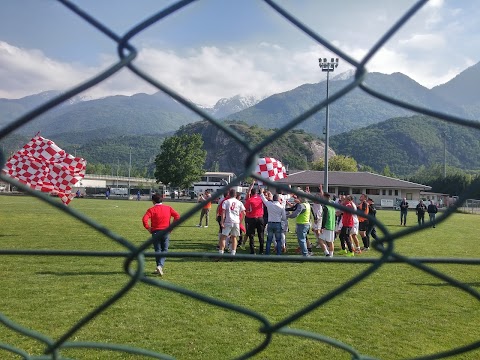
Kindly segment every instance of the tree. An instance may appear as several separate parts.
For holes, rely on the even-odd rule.
[[[190,187],[192,183],[199,180],[204,173],[203,167],[205,163],[206,156],[206,152],[203,148],[203,141],[200,134],[184,135],[174,136],[164,140],[160,148],[160,153],[156,156],[155,161],[156,168],[155,175],[157,182],[162,182],[163,184],[184,189]]]
[[[356,160],[351,157],[342,155],[336,155],[329,159],[329,171],[342,171],[357,172],[358,170],[358,165],[356,161]]]
[[[389,177],[395,177],[395,176],[391,170],[390,169],[389,165],[387,164],[384,168],[382,172],[382,175]]]

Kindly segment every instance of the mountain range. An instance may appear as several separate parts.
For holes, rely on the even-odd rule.
[[[111,157],[121,157],[111,152],[103,154],[95,149],[99,147],[106,151],[105,143],[116,143],[126,138],[148,136],[157,140],[137,141],[154,147],[161,139],[190,124],[203,121],[198,115],[163,93],[158,92],[152,95],[140,94],[129,96],[113,96],[92,100],[79,95],[44,114],[1,141],[3,148],[9,152],[17,149],[23,138],[28,140],[39,131],[72,153],[74,148],[87,153],[95,152],[95,161],[111,162]],[[475,89],[480,81],[480,63],[467,69],[445,84],[428,89],[401,73],[390,74],[370,73],[366,76],[365,84],[379,92],[410,103],[470,119],[480,119],[480,97]],[[325,99],[326,93],[326,80],[315,84],[305,84],[286,92],[275,94],[263,99],[240,95],[227,99],[221,99],[211,108],[201,108],[217,118],[231,123],[235,122],[270,129],[281,128],[292,119]],[[365,164],[370,164],[358,150],[349,149],[336,140],[335,135],[343,134],[355,143],[353,134],[364,130],[378,138],[373,142],[393,144],[388,131],[371,132],[377,127],[381,130],[388,119],[404,119],[416,115],[407,110],[388,104],[369,95],[358,87],[329,105],[330,132],[333,137],[332,146],[338,154],[350,154]],[[17,99],[0,99],[0,128],[58,94],[55,90]],[[321,110],[296,127],[304,130],[314,138],[323,136],[325,122],[325,111]],[[334,94],[352,82],[354,73],[350,72],[332,75],[329,84],[329,93]],[[429,127],[431,131],[429,136],[438,136],[443,133],[441,122],[435,120]],[[410,166],[398,166],[398,174],[404,174],[414,168]],[[371,165],[377,171],[386,158]],[[464,166],[474,166],[474,162],[466,162]],[[144,166],[152,167],[150,162]],[[415,160],[423,158],[418,155]],[[459,159],[464,158],[460,153]]]

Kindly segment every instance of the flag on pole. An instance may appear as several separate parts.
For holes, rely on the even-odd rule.
[[[274,158],[265,157],[263,158],[259,158],[257,164],[256,169],[256,173],[260,175],[263,178],[270,179],[268,180],[274,181],[288,177],[285,168],[282,163]]]
[[[37,135],[20,150],[8,159],[2,171],[6,174],[22,183],[26,184],[33,189],[48,193],[57,192],[63,203],[67,205],[75,195],[71,190],[73,186],[84,177],[86,168],[86,161],[82,158],[72,156],[59,147],[52,141]]]

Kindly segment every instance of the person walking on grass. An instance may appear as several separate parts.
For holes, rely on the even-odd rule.
[[[435,221],[436,217],[436,213],[438,212],[438,209],[432,199],[427,209],[428,214],[429,214],[430,225],[434,228],[436,227]]]
[[[170,233],[164,233],[162,237],[155,236],[161,232],[161,231],[166,229],[170,226],[172,217],[174,222],[180,220],[180,215],[171,207],[162,203],[162,195],[158,194],[152,194],[152,201],[154,206],[148,209],[142,219],[143,225],[149,232],[154,239],[153,244],[156,255],[155,257],[156,263],[156,268],[154,273],[163,276],[163,270],[166,258],[159,255],[162,253],[166,253],[168,250]]]
[[[400,225],[406,226],[406,222],[408,210],[409,203],[408,203],[406,198],[403,198],[402,202],[400,204],[400,220],[401,224]]]
[[[425,212],[427,211],[427,207],[426,206],[423,202],[423,200],[420,200],[416,207],[416,213],[418,221],[418,225],[423,225],[425,221],[424,219],[425,217]]]

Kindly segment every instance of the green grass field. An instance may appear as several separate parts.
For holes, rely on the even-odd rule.
[[[401,359],[427,355],[480,341],[480,306],[477,298],[444,281],[406,264],[389,263],[341,294],[290,324],[287,328],[306,331],[334,339],[370,357],[385,359]],[[261,344],[266,336],[259,331],[264,324],[253,317],[216,306],[147,283],[137,282],[128,293],[76,332],[68,341],[116,344],[146,349],[180,359],[218,359],[235,358]],[[311,262],[213,261],[208,258],[168,257],[162,279],[151,274],[155,266],[153,257],[146,258],[145,276],[150,281],[181,287],[209,297],[231,303],[263,316],[273,325],[332,291],[369,267],[370,263],[337,262],[329,261],[315,250],[321,261]],[[0,314],[21,326],[33,330],[54,341],[61,337],[78,321],[110,298],[130,280],[123,270],[124,257],[13,255],[2,254],[0,258]],[[0,250],[28,250],[127,251],[124,247],[59,210],[31,197],[0,196]],[[395,251],[409,257],[479,259],[480,218],[476,215],[456,214],[433,229],[429,228],[395,240]],[[141,218],[151,202],[143,201],[73,199],[70,206],[139,247],[149,237],[141,223]],[[312,339],[276,333],[267,347],[253,359],[351,359],[351,353]],[[170,252],[215,253],[218,228],[212,213],[210,228],[197,228],[198,213],[172,232]],[[2,348],[7,345],[38,357],[46,349],[44,344],[4,326],[0,326],[0,359],[21,359]],[[426,264],[431,267],[469,286],[478,293],[480,286],[479,265],[451,264]],[[61,350],[62,357],[78,359],[142,359],[147,357],[117,351],[79,348]],[[392,233],[399,231],[399,212],[379,210],[378,217]],[[480,359],[479,349],[452,357],[456,359]],[[289,255],[295,256],[296,238],[288,233]],[[195,204],[171,203],[182,214]],[[354,258],[375,258],[380,254],[371,251]],[[413,211],[407,220],[412,226],[416,223]]]

